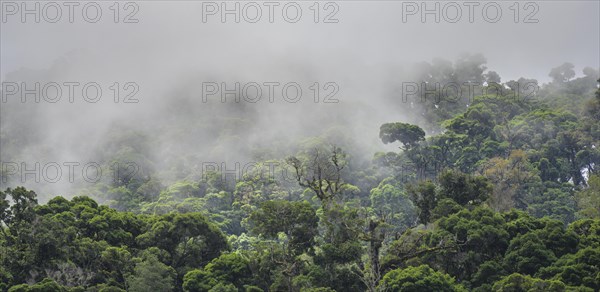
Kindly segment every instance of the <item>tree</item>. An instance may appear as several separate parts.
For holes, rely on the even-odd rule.
[[[8,193],[7,195],[8,189],[7,192],[0,191],[0,229],[5,237],[6,235],[5,226],[10,220],[11,215],[10,210],[10,203],[8,199],[7,200]]]
[[[484,176],[471,176],[455,170],[448,170],[443,172],[439,177],[440,189],[440,198],[450,198],[460,205],[464,206],[469,205],[479,205],[487,199],[492,190],[492,185]]]
[[[598,275],[600,275],[600,266],[597,264],[600,263],[600,252],[599,248],[587,247],[579,250],[574,254],[566,254],[550,266],[541,269],[537,275],[543,278],[550,278],[559,280],[568,285],[577,286],[582,285],[596,290],[600,289],[600,282],[598,282]]]
[[[550,71],[549,75],[553,80],[553,82],[558,83],[563,83],[568,81],[575,76],[575,71],[573,70],[574,66],[573,64],[566,62],[559,66],[554,68]]]
[[[189,272],[184,276],[183,285],[183,290],[187,292],[198,291],[207,291],[218,285],[232,285],[237,291],[243,289],[244,286],[252,282],[252,272],[247,259],[236,253],[228,253],[214,259],[201,270],[196,269]]]
[[[418,215],[419,221],[423,224],[427,224],[430,220],[432,211],[436,207],[438,198],[435,184],[432,181],[428,180],[427,181],[421,182],[415,185],[408,185],[407,191],[411,198],[413,202],[419,209]]]
[[[219,256],[221,251],[229,249],[226,237],[214,224],[206,219],[206,217],[199,213],[192,213],[180,214],[170,213],[159,217],[150,226],[147,231],[136,238],[136,241],[142,248],[157,247],[167,252],[170,259],[170,266],[176,269],[180,280],[190,269],[202,265]]]
[[[7,290],[10,292],[63,292],[68,291],[67,288],[60,285],[54,281],[48,278],[46,278],[41,281],[37,283],[32,285],[24,284],[14,286]]]
[[[576,197],[578,206],[580,210],[578,213],[578,215],[584,218],[600,218],[600,175],[591,175],[588,181],[588,187],[578,193]]]
[[[390,183],[386,183],[384,181],[377,187],[372,189],[370,193],[371,209],[378,219],[379,218],[388,225],[387,229],[393,234],[398,234],[415,224],[416,214],[415,206],[403,189]]]
[[[506,270],[529,275],[534,275],[540,268],[548,266],[557,259],[552,251],[548,249],[539,237],[534,233],[527,233],[527,234],[515,237],[511,242],[504,258],[504,262]]]
[[[522,202],[526,205],[526,210],[532,215],[539,218],[546,216],[550,218],[559,220],[566,224],[567,224],[575,220],[575,215],[577,207],[573,195],[575,191],[571,184],[567,183],[558,184],[554,182],[548,181],[542,184],[540,183],[533,183],[523,188],[523,192],[526,192]]]
[[[481,54],[461,54],[454,64],[455,69],[453,76],[453,81],[457,83],[471,82],[481,84],[485,75],[483,73],[487,68],[485,65],[487,62],[486,58]]]
[[[424,241],[432,252],[425,253],[421,258],[435,267],[444,267],[445,272],[451,275],[461,282],[468,281],[480,270],[480,266],[489,260],[496,260],[503,256],[510,240],[510,235],[506,230],[506,222],[503,217],[488,208],[477,207],[472,210],[464,209],[458,212],[442,218],[437,221],[439,228],[427,233],[424,237]]]
[[[277,239],[279,233],[285,234],[287,241],[284,245],[288,246],[291,254],[297,255],[311,248],[314,243],[314,239],[317,234],[318,219],[314,210],[308,202],[292,202],[280,200],[263,202],[260,207],[249,216],[248,221],[250,225],[250,229],[254,234],[261,235],[271,239]]]
[[[280,200],[263,202],[259,208],[250,214],[248,218],[249,228],[252,233],[262,236],[275,241],[275,245],[280,245],[282,250],[281,260],[276,260],[272,257],[279,267],[278,272],[281,276],[282,286],[289,290],[294,286],[292,280],[300,272],[301,260],[297,257],[304,253],[312,249],[315,242],[315,238],[318,234],[318,218],[314,210],[308,202],[292,202]]]
[[[425,264],[417,267],[409,267],[405,269],[396,269],[389,272],[384,276],[380,286],[381,290],[390,291],[414,292],[427,291],[466,291],[461,285],[456,283],[449,275],[435,271]]]
[[[597,121],[600,121],[600,88],[598,88],[595,93],[595,98],[592,99],[587,102],[586,106],[587,110],[587,114]],[[600,79],[598,79],[597,82],[600,83]]]
[[[572,232],[577,235],[579,243],[578,246],[581,249],[590,246],[600,245],[600,217],[595,219],[584,219],[578,220],[569,224],[568,228],[569,232]]]
[[[10,227],[12,225],[21,222],[31,222],[35,216],[34,209],[37,205],[37,195],[35,192],[27,190],[23,187],[18,187],[14,189],[7,188],[4,192],[0,191],[0,223],[4,223],[5,225]],[[10,196],[13,202],[11,206],[6,198]]]
[[[174,281],[176,274],[175,270],[172,268],[159,261],[157,257],[153,255],[149,255],[135,266],[133,275],[127,279],[128,291],[138,292],[153,291],[170,291],[174,290]]]
[[[518,205],[517,203],[523,199],[518,197],[518,194],[523,192],[523,188],[528,182],[532,182],[536,178],[530,169],[532,168],[527,159],[525,152],[521,150],[513,150],[508,158],[495,157],[489,160],[481,166],[481,173],[492,183],[490,186],[488,203],[494,210],[501,211],[507,211]]]
[[[130,275],[133,271],[134,265],[131,254],[127,249],[119,247],[107,247],[101,254],[101,265],[100,263],[101,270],[99,271],[104,277],[108,281],[114,281],[120,284],[125,283],[127,275]],[[124,284],[121,288],[125,288]]]
[[[459,206],[476,206],[481,204],[488,197],[492,190],[492,186],[487,179],[481,176],[474,176],[468,175],[456,170],[445,170],[439,176],[439,186],[431,181],[420,182],[415,185],[407,185],[407,191],[413,202],[419,209],[419,221],[424,224],[430,222],[432,213],[437,206],[440,200],[447,199],[454,201]],[[456,208],[451,207],[452,203],[445,200],[445,207]],[[437,211],[443,212],[441,209]]]
[[[545,280],[529,276],[516,273],[510,275],[505,277],[493,284],[492,291],[514,291],[549,292],[559,292],[566,291],[566,287],[564,283],[554,280]]]
[[[500,84],[501,80],[501,78],[499,74],[497,72],[493,71],[487,71],[489,72],[485,74],[486,82],[489,84],[487,85],[496,84]]]
[[[516,97],[517,100],[523,101],[527,101],[528,97],[530,99],[534,98],[537,93],[539,89],[538,81],[536,79],[532,79],[521,77],[517,80],[511,80],[505,83],[506,86],[511,89],[513,93],[513,97]]]
[[[360,270],[358,273],[369,292],[370,291],[377,291],[377,286],[382,276],[381,272],[380,257],[381,250],[385,243],[387,243],[392,236],[398,236],[407,229],[416,224],[416,214],[414,206],[404,191],[389,180],[383,180],[377,188],[373,188],[370,195],[371,201],[371,206],[368,210],[368,215],[365,231],[360,237],[368,243],[368,262],[360,264]]]
[[[383,124],[380,128],[380,132],[379,136],[384,144],[392,143],[398,141],[402,143],[405,149],[409,149],[418,145],[418,143],[425,140],[425,133],[419,126],[410,124],[397,122],[398,123],[389,123]]]
[[[342,195],[343,191],[347,186],[342,177],[342,172],[347,164],[346,160],[346,155],[339,147],[333,146],[330,151],[318,148],[315,148],[303,157],[299,158],[293,156],[286,159],[286,162],[294,169],[294,177],[300,186],[307,188],[314,192],[321,202],[324,208],[329,208],[336,198]]]

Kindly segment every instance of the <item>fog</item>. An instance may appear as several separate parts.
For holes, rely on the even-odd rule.
[[[456,15],[441,14],[439,23],[433,15],[406,14],[407,4],[389,1],[355,1],[319,2],[319,23],[314,22],[313,2],[297,2],[302,11],[299,22],[293,23],[282,18],[281,5],[275,7],[274,21],[270,24],[264,2],[227,2],[229,8],[255,3],[263,8],[261,20],[250,24],[242,15],[238,24],[231,15],[222,23],[219,13],[206,15],[207,2],[181,1],[142,1],[126,8],[122,3],[116,24],[110,2],[98,2],[103,16],[96,24],[85,21],[76,6],[73,23],[69,22],[64,6],[60,21],[51,24],[42,17],[39,24],[30,15],[24,21],[2,2],[0,77],[3,83],[20,84],[24,82],[32,89],[34,82],[61,84],[62,98],[56,102],[35,102],[32,94],[23,104],[19,94],[6,96],[0,105],[1,162],[27,163],[32,169],[35,163],[96,162],[102,164],[121,156],[133,160],[149,173],[157,170],[166,182],[186,178],[177,172],[203,162],[243,162],[282,158],[293,154],[313,137],[321,137],[330,143],[354,146],[353,157],[369,160],[376,151],[396,149],[379,141],[378,130],[381,123],[399,121],[422,124],[410,103],[404,102],[398,92],[403,82],[419,82],[415,64],[441,58],[453,62],[466,54],[485,56],[487,69],[498,72],[504,82],[522,77],[533,78],[543,83],[549,82],[548,71],[565,62],[571,62],[580,76],[584,67],[600,68],[600,1],[539,1],[530,6],[520,3],[517,23],[512,2],[496,2],[502,13],[494,24],[481,15],[484,2],[474,8],[473,21],[469,21],[468,9],[461,1],[462,17],[455,23],[446,20]],[[48,196],[73,196],[73,186],[86,185],[80,180],[36,183],[31,175],[24,184],[17,175],[2,184],[2,188],[23,184]],[[256,103],[243,98],[238,102],[229,94],[222,103],[220,92],[207,96],[206,91],[223,82],[231,90],[238,81],[241,88],[253,82],[260,85],[262,96]],[[102,87],[102,98],[96,103],[85,101],[80,94],[82,86],[92,82]],[[300,100],[293,103],[294,87],[283,97],[280,89],[291,82],[303,88]],[[73,102],[68,102],[66,82],[79,82]],[[267,96],[269,82],[279,83],[271,102]],[[135,6],[139,9],[133,16],[138,23],[122,23]],[[119,100],[115,103],[112,85],[119,82]],[[319,83],[319,101],[315,102],[313,85]],[[124,102],[125,95],[135,91],[132,104]],[[327,19],[338,23],[323,23]]]

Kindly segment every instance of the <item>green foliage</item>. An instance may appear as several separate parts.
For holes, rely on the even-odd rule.
[[[63,292],[70,291],[65,287],[63,287],[51,279],[46,278],[41,281],[37,283],[32,285],[24,284],[14,286],[7,290],[10,292]]]
[[[197,266],[204,262],[212,259],[218,256],[222,250],[227,249],[227,242],[225,237],[219,229],[212,223],[207,220],[202,214],[194,213],[179,214],[171,213],[157,218],[148,229],[147,231],[136,238],[136,242],[142,247],[150,247],[155,246],[165,251],[171,256],[171,265],[177,269]]]
[[[479,205],[484,202],[491,192],[493,187],[486,178],[479,176],[471,176],[455,170],[446,170],[441,173],[439,177],[439,184],[437,185],[430,181],[419,182],[417,185],[408,185],[408,192],[419,209],[419,219],[421,223],[425,224],[431,221],[433,212],[440,214],[444,214],[453,210],[457,211],[464,207],[470,207]],[[439,203],[443,203],[444,206],[437,207]]]
[[[207,291],[214,287],[221,285],[224,287],[233,287],[234,291],[242,290],[248,284],[252,282],[252,273],[247,259],[235,253],[221,255],[220,257],[213,260],[201,270],[193,270],[184,275],[183,286],[184,291]]]
[[[550,266],[541,269],[538,273],[543,278],[550,278],[559,280],[568,285],[575,286],[579,286],[581,285],[592,288],[596,290],[600,289],[600,282],[598,282],[598,275],[600,275],[600,250],[596,247],[589,247],[579,250],[574,254],[566,254]]]
[[[135,266],[133,274],[127,279],[128,290],[137,292],[148,291],[172,291],[174,288],[175,270],[159,261],[156,256],[150,255]]]
[[[383,278],[380,288],[389,291],[442,291],[467,291],[460,285],[455,283],[455,281],[448,275],[435,271],[426,265],[422,265],[418,267],[411,267],[404,269],[398,269],[388,272]]]
[[[505,269],[512,272],[520,273],[529,275],[533,275],[541,268],[549,265],[556,260],[554,253],[546,247],[536,234],[528,233],[527,234],[518,236],[511,241],[504,260]]]
[[[388,226],[385,227],[393,233],[399,233],[403,231],[407,228],[413,226],[417,215],[415,207],[409,197],[401,188],[389,183],[385,184],[382,182],[377,188],[373,188],[370,193],[370,206],[377,217],[382,219]]]
[[[585,218],[600,218],[600,175],[591,175],[588,181],[588,188],[581,191],[577,194],[577,203],[580,209],[578,215]]]
[[[136,215],[128,212],[120,212],[98,204],[88,197],[75,197],[70,201],[60,197],[53,198],[46,205],[36,206],[35,193],[19,188],[2,192],[4,198],[17,202],[4,211],[3,235],[1,240],[3,255],[0,259],[0,275],[9,283],[19,284],[28,281],[40,281],[44,278],[50,278],[59,285],[67,287],[81,286],[96,287],[98,291],[109,289],[124,289],[146,291],[153,286],[172,290],[191,266],[198,266],[204,261],[217,257],[227,246],[226,238],[217,227],[200,214],[196,213],[155,216]],[[151,283],[150,279],[156,279],[167,287]],[[93,284],[108,284],[101,287]]]
[[[560,281],[546,280],[535,278],[530,277],[532,276],[517,274],[519,273],[514,273],[505,277],[504,277],[493,285],[493,291],[529,291],[534,292],[551,291],[555,292],[566,291],[566,285]]]
[[[437,201],[436,195],[437,197],[436,187],[434,183],[430,181],[424,181],[426,182],[421,182],[415,186],[409,185],[407,190],[416,206],[419,208],[419,221],[424,224],[430,221],[432,210],[437,206],[436,199]]]
[[[436,220],[444,217],[448,217],[450,215],[458,212],[462,210],[464,208],[463,207],[450,198],[445,198],[437,202],[437,206],[432,210],[432,220]]]
[[[479,205],[488,197],[492,190],[492,186],[487,179],[481,176],[470,176],[458,171],[450,171],[443,171],[439,178],[441,190],[440,198],[448,198],[453,200],[460,205]]]
[[[380,138],[385,144],[392,143],[398,141],[402,143],[406,149],[416,146],[420,142],[424,140],[425,136],[425,132],[418,126],[405,123],[388,123],[382,125],[380,129]]]
[[[579,248],[584,248],[586,247],[600,245],[600,219],[583,219],[571,223],[568,227],[568,231],[573,233],[577,235],[579,242]]]
[[[523,77],[500,84],[501,76],[485,67],[486,59],[480,55],[463,55],[454,63],[441,59],[415,65],[415,75],[430,89],[437,83],[462,84],[462,96],[411,100],[411,109],[403,119],[419,125],[398,122],[382,124],[378,135],[384,144],[401,142],[401,151],[375,154],[372,162],[364,158],[364,141],[356,141],[355,130],[342,127],[324,130],[320,137],[308,137],[294,146],[283,138],[264,148],[247,147],[246,121],[234,115],[217,119],[224,127],[213,128],[211,123],[188,122],[189,116],[173,115],[182,108],[166,109],[173,119],[186,119],[182,129],[149,136],[125,129],[116,129],[102,145],[101,160],[108,166],[116,162],[137,161],[141,169],[135,174],[109,167],[110,179],[38,205],[37,194],[20,186],[0,191],[0,291],[382,291],[600,291],[600,175],[600,91],[597,87],[598,71],[584,68],[584,76],[576,79],[570,63],[552,69],[553,82],[540,86],[536,80]],[[219,171],[196,172],[204,156],[190,149],[224,155],[224,149],[215,142],[181,146],[191,152],[181,156],[165,151],[156,158],[150,148],[168,139],[178,141],[191,134],[200,136],[212,131],[216,141],[227,141],[237,145],[234,157],[263,161],[236,179],[225,180]],[[486,95],[471,97],[464,82],[480,82]],[[12,152],[20,141],[2,142]],[[246,110],[239,103],[231,109]],[[329,146],[330,140],[343,147]]]
[[[34,209],[37,205],[37,201],[35,192],[29,191],[22,187],[18,187],[14,189],[9,188],[4,191],[0,191],[0,222],[4,223],[7,226],[17,225],[24,221],[32,221],[34,217]],[[12,204],[6,199],[9,195],[12,200]]]
[[[250,230],[258,235],[262,235],[271,239],[277,239],[279,233],[283,233],[287,238],[289,246],[292,252],[298,254],[312,247],[314,243],[314,238],[317,234],[317,227],[318,219],[314,210],[308,202],[291,202],[278,200],[280,201],[267,201],[261,204],[260,208],[256,210],[249,216]]]

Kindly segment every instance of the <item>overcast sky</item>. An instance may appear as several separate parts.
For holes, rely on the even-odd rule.
[[[296,2],[303,11],[299,22],[291,23],[282,18],[282,5],[273,6],[273,23],[269,23],[269,8],[262,2],[256,2],[261,8],[262,16],[257,23],[249,23],[243,17],[254,18],[255,6],[244,8],[248,2],[240,2],[240,23],[234,23],[234,15],[227,15],[226,24],[220,21],[220,11],[203,19],[203,7],[207,11],[220,2],[172,1],[144,1],[133,2],[137,8],[132,19],[137,19],[139,23],[122,23],[125,14],[134,13],[135,6],[120,7],[119,23],[114,23],[114,2],[98,2],[103,14],[98,23],[87,23],[82,16],[82,5],[74,7],[73,24],[68,22],[68,7],[62,6],[62,14],[57,23],[48,23],[43,17],[54,18],[54,7],[43,8],[48,2],[40,2],[40,23],[35,23],[32,15],[27,15],[26,24],[21,21],[21,8],[13,16],[7,3],[22,3],[3,1],[4,22],[1,29],[1,61],[2,79],[7,73],[22,67],[33,69],[47,69],[53,62],[74,52],[82,52],[90,65],[100,66],[90,72],[92,78],[102,78],[117,71],[126,71],[132,79],[163,79],[188,70],[234,69],[241,71],[269,69],[274,75],[289,70],[288,65],[277,67],[277,63],[301,63],[330,76],[350,73],[359,76],[363,66],[384,67],[411,61],[429,61],[436,56],[452,60],[462,52],[482,53],[488,58],[488,67],[498,72],[505,81],[526,75],[547,82],[549,69],[566,61],[575,64],[578,75],[585,66],[599,67],[600,35],[600,1],[547,1],[519,2],[518,24],[514,19],[516,11],[513,1],[496,1],[497,5],[489,5],[485,14],[482,8],[487,2],[478,2],[473,8],[473,22],[469,22],[469,6],[462,2],[445,7],[449,2],[337,1],[326,7],[322,1],[319,7],[319,23],[315,23],[313,2]],[[425,24],[421,19],[422,3],[432,10],[438,2],[440,22],[435,22],[435,15],[426,15]],[[495,17],[497,7],[501,8],[502,15],[496,23],[490,23]],[[456,6],[461,7],[462,14],[455,23],[451,23],[456,16]],[[338,23],[322,23],[328,14]],[[288,7],[288,17],[294,18],[294,7]],[[94,9],[88,8],[88,15],[94,16]],[[233,8],[236,2],[227,2],[228,7]],[[410,13],[414,3],[419,10]]]

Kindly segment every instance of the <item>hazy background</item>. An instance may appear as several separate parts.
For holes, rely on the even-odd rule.
[[[402,20],[402,3],[390,1],[337,1],[339,23],[315,23],[309,6],[314,2],[299,2],[304,14],[298,23],[287,23],[281,16],[281,6],[275,9],[275,22],[270,24],[265,13],[259,23],[233,22],[221,23],[219,15],[209,16],[207,24],[202,22],[202,2],[184,1],[138,1],[137,23],[114,23],[109,8],[112,2],[100,2],[104,17],[97,23],[87,23],[76,13],[74,23],[65,22],[66,15],[57,23],[21,23],[16,16],[10,16],[0,27],[1,41],[0,75],[3,82],[98,82],[103,90],[102,102],[90,104],[77,97],[74,103],[67,103],[65,91],[62,100],[54,104],[11,101],[2,104],[0,160],[4,162],[85,162],[110,160],[109,154],[130,156],[141,152],[149,167],[162,170],[166,180],[179,178],[175,173],[183,163],[249,161],[294,154],[290,147],[315,136],[324,136],[334,142],[356,144],[358,155],[370,158],[375,151],[387,149],[378,138],[378,128],[382,123],[394,121],[420,122],[409,116],[412,108],[393,92],[404,82],[414,82],[412,64],[437,58],[453,61],[464,53],[481,53],[486,57],[488,68],[499,73],[503,82],[521,77],[533,78],[547,83],[549,70],[567,61],[573,63],[578,76],[584,67],[600,68],[600,1],[538,1],[537,23],[515,23],[510,8],[513,2],[498,2],[504,14],[497,23],[486,23],[481,14],[481,5],[475,9],[474,23],[469,23],[465,6],[459,23],[434,22],[432,15],[422,24],[419,14],[410,16],[405,24]],[[257,104],[213,101],[202,102],[202,82],[225,82],[232,87],[233,83],[296,82],[304,88],[300,103],[288,103],[277,93],[273,104],[264,96]],[[109,86],[115,82],[139,84],[138,103],[126,104],[113,102]],[[338,103],[314,103],[309,88],[314,82],[339,84]],[[64,179],[54,184],[25,184],[37,191],[69,196],[71,184]],[[521,6],[520,19],[530,12]],[[321,19],[329,12],[321,8]],[[132,136],[140,138],[132,143]]]

